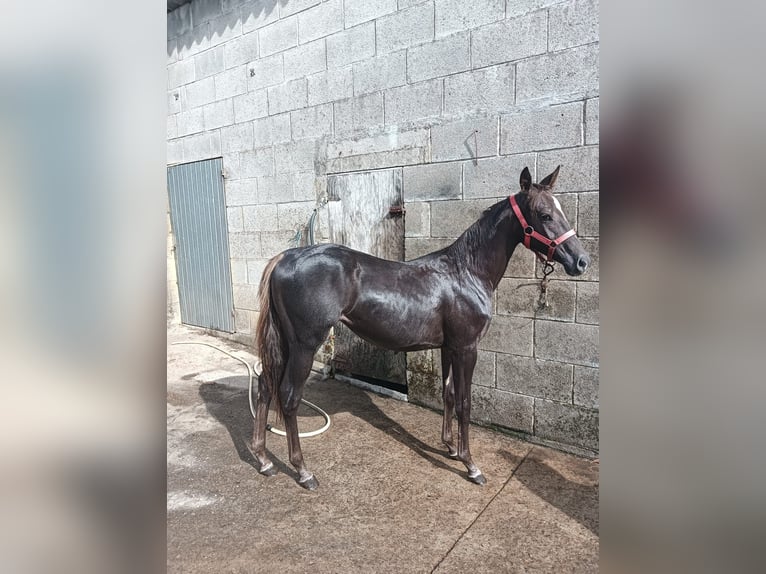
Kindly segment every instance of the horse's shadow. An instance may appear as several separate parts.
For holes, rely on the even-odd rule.
[[[332,417],[338,413],[348,413],[374,427],[413,451],[435,467],[465,478],[466,472],[447,463],[447,450],[433,447],[414,436],[398,422],[391,418],[376,405],[369,394],[343,384],[325,384],[320,381],[306,386],[305,398],[314,402],[319,402],[324,410]],[[592,486],[569,480],[539,457],[529,456],[513,476],[529,490],[598,535],[598,484]],[[257,470],[259,466],[249,446],[253,431],[253,420],[249,408],[247,396],[248,377],[234,376],[199,385],[199,393],[209,413],[227,429],[240,459]],[[297,472],[267,449],[268,455],[279,471],[298,480]],[[515,467],[519,462],[519,457],[509,452],[501,450],[501,454]]]
[[[322,382],[307,385],[304,397],[311,401],[318,401],[331,418],[338,413],[348,413],[378,429],[407,447],[437,468],[452,472],[462,477],[467,474],[445,462],[448,456],[446,447],[438,449],[426,443],[414,436],[398,422],[388,416],[373,402],[369,394],[356,389],[352,396],[345,384],[337,385],[327,385]],[[233,376],[200,385],[199,392],[209,413],[227,429],[241,460],[258,470],[259,466],[249,446],[253,431],[253,421],[247,398],[247,376]],[[268,450],[269,457],[280,471],[297,478],[299,474]]]

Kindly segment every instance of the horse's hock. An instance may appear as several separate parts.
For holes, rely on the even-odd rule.
[[[396,2],[200,3],[196,0],[168,14],[168,165],[186,164],[219,158],[225,178],[220,202],[194,214],[197,221],[213,221],[209,229],[223,228],[214,250],[202,251],[183,234],[183,218],[173,217],[168,250],[168,284],[171,321],[199,324],[189,311],[216,297],[216,288],[230,294],[219,323],[199,326],[221,329],[220,334],[252,345],[259,311],[258,283],[268,258],[307,238],[306,224],[317,206],[316,241],[347,241],[335,223],[346,217],[355,239],[388,258],[410,260],[452,243],[488,206],[518,190],[518,173],[529,165],[535,181],[562,165],[555,191],[562,208],[592,259],[586,274],[572,279],[557,268],[548,287],[549,307],[536,310],[542,266],[521,246],[516,250],[495,293],[491,327],[481,340],[473,384],[473,419],[586,454],[598,452],[599,216],[598,195],[598,3],[586,0],[550,2],[538,9],[504,2],[429,1],[398,9]],[[376,372],[407,386],[409,400],[439,409],[442,403],[439,351],[419,351],[375,367]],[[336,192],[339,182],[345,182],[345,216],[342,199]],[[173,204],[174,216],[194,206]],[[377,212],[377,221],[362,219]]]

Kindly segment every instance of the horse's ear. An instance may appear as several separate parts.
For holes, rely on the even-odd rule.
[[[553,187],[557,179],[559,172],[561,166],[559,164],[555,170],[541,181],[539,185],[546,187]]]
[[[521,191],[525,192],[529,190],[532,184],[531,175],[527,167],[525,167],[521,173],[520,178],[520,185]]]

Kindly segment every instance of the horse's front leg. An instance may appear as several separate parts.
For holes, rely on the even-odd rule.
[[[443,390],[443,404],[444,408],[443,415],[442,438],[443,444],[447,446],[450,457],[457,458],[457,451],[454,445],[452,430],[452,422],[454,414],[455,400],[454,385],[451,373],[451,367],[452,357],[450,351],[446,348],[441,348],[441,359]]]
[[[475,344],[452,353],[452,375],[454,383],[455,401],[455,407],[458,419],[458,457],[467,467],[469,480],[477,484],[482,485],[486,483],[485,477],[474,463],[470,454],[469,439],[469,433],[471,402],[471,382],[477,358],[477,349]]]

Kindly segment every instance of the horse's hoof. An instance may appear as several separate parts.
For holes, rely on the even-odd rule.
[[[470,481],[481,486],[485,485],[486,483],[486,479],[483,474],[480,472],[479,473],[474,476],[473,476],[469,474],[468,477]]]
[[[314,475],[312,475],[306,479],[298,480],[298,484],[302,487],[310,491],[314,491],[319,485],[317,480]]]
[[[273,463],[269,462],[268,464],[263,466],[259,469],[259,473],[265,476],[269,477],[273,476],[277,474],[277,469]]]

